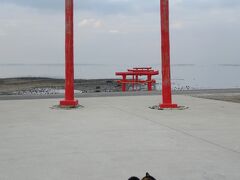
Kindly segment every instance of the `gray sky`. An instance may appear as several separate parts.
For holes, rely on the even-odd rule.
[[[77,63],[118,64],[129,64],[139,65],[156,64],[160,63],[159,0],[75,0],[75,60]],[[240,0],[170,0],[171,22],[171,55],[173,64],[239,64],[240,30]],[[64,0],[40,0],[36,1],[30,0],[0,0],[0,63],[64,63]]]

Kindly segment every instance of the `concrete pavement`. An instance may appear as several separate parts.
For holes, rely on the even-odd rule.
[[[77,180],[81,179],[88,180],[125,180],[134,175],[141,177],[148,171],[159,180],[240,180],[240,104],[227,102],[202,99],[184,96],[175,96],[173,101],[191,108],[181,111],[162,111],[152,110],[147,107],[160,103],[161,97],[149,96],[82,98],[79,102],[85,107],[74,110],[58,110],[49,108],[58,103],[59,99],[37,100],[0,101],[0,180]]]

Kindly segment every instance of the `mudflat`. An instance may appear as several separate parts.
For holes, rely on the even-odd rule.
[[[22,78],[10,78],[0,79],[0,95],[22,95],[24,92],[29,91],[41,91],[45,90],[47,94],[51,94],[49,89],[58,90],[64,89],[64,79],[43,78],[39,77],[24,77]],[[87,93],[96,92],[112,92],[119,91],[121,87],[117,84],[117,80],[113,79],[93,79],[89,80],[77,79],[75,81],[75,90],[79,90],[79,91]]]
[[[0,79],[0,100],[25,99],[42,99],[55,98],[62,97],[64,92],[64,79],[43,78],[39,77],[25,77],[21,78],[10,78]],[[123,93],[121,91],[121,85],[117,84],[117,79],[90,79],[86,80],[82,79],[76,79],[75,82],[76,97],[86,97],[121,96],[128,96],[151,95],[160,95],[162,91],[156,91],[150,92],[144,91],[144,88],[141,90],[133,92],[131,91]],[[218,100],[231,102],[240,103],[240,89],[234,88],[236,89],[206,89],[184,90],[177,90],[173,91],[173,94],[177,94],[186,95],[199,98]]]

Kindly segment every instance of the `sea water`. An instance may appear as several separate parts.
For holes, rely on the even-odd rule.
[[[213,65],[187,64],[174,64],[171,66],[172,74],[172,79],[173,89],[204,89],[227,88],[240,88],[240,64],[217,64]],[[60,78],[64,78],[64,64],[0,64],[0,78],[21,77],[39,77]],[[103,79],[120,78],[115,76],[115,72],[125,71],[129,68],[131,68],[135,65],[128,65],[106,64],[75,64],[75,78],[82,79]],[[153,77],[157,80],[158,84],[157,88],[161,88],[161,66],[157,64],[147,65],[151,66],[155,69],[160,71],[160,75]]]

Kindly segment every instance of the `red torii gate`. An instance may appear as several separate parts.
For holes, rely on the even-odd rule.
[[[74,35],[73,10],[73,0],[65,0],[65,11],[66,15],[65,30],[66,35],[65,36],[65,74],[66,78],[65,83],[65,99],[60,102],[60,106],[65,107],[74,107],[78,106],[78,101],[74,99]],[[162,92],[163,102],[160,106],[161,109],[168,108],[178,108],[177,104],[172,104],[171,78],[170,67],[170,55],[169,20],[169,0],[160,0],[161,27],[162,55]]]

